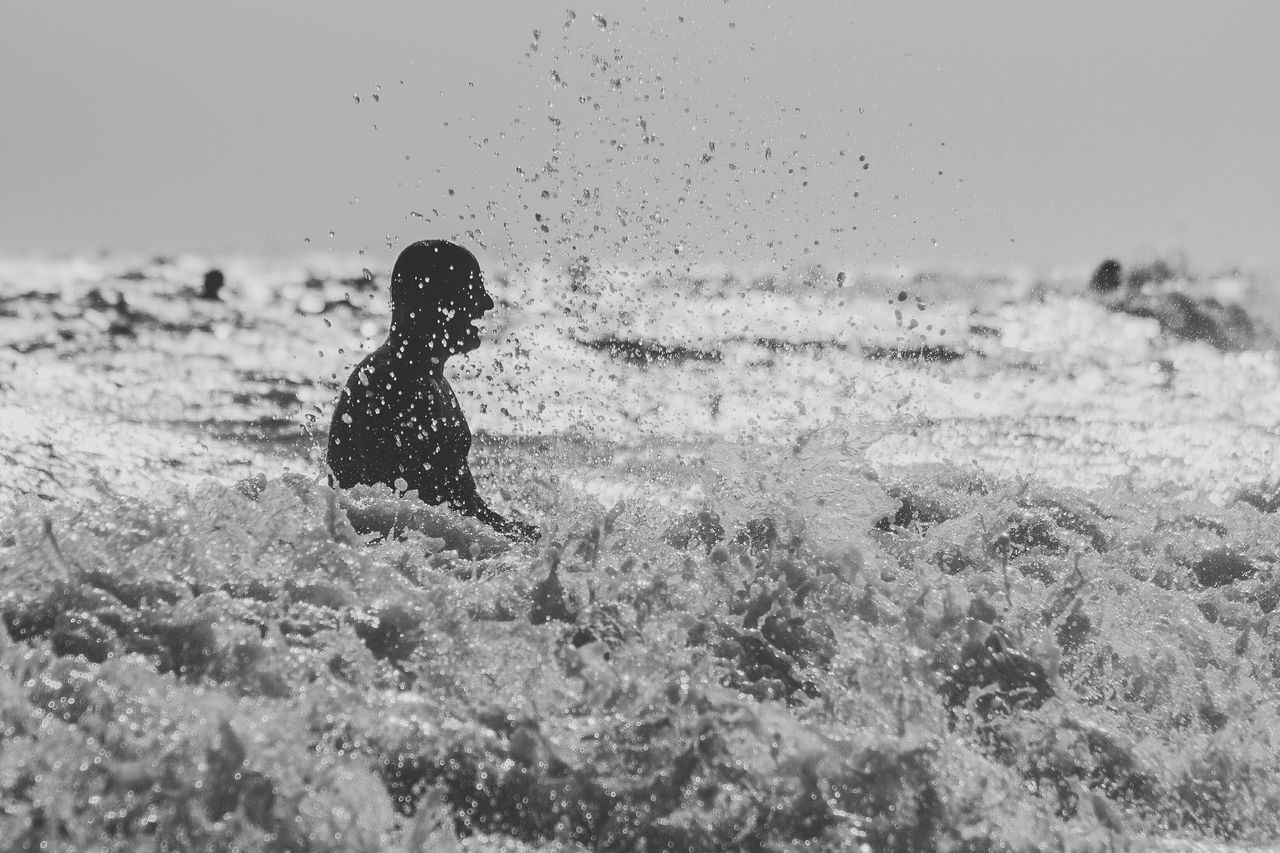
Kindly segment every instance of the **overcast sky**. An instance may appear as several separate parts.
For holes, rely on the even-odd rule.
[[[1200,269],[1237,263],[1280,269],[1280,3],[1175,2],[965,3],[750,2],[436,3],[222,2],[204,5],[126,1],[115,3],[10,3],[0,33],[0,253],[128,250],[291,253],[324,248],[377,255],[422,236],[454,236],[511,264],[555,257],[804,261],[815,257],[857,264],[1000,265],[1089,264],[1110,253],[1130,260],[1183,250]]]

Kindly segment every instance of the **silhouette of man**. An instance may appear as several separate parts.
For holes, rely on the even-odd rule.
[[[349,488],[358,484],[394,484],[401,479],[428,504],[446,504],[462,514],[472,516],[507,536],[525,539],[538,538],[538,528],[500,516],[480,498],[467,459],[473,441],[466,419],[442,369],[447,358],[479,347],[481,334],[473,323],[494,306],[476,259],[469,251],[448,241],[432,240],[411,244],[397,258],[391,281],[392,320],[387,340],[354,369],[337,403],[329,434],[327,460],[339,488]]]

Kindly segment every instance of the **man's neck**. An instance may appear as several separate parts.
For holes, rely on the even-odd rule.
[[[393,355],[401,359],[414,368],[425,371],[434,376],[443,376],[444,363],[451,354],[421,336],[400,334],[393,326],[383,347]]]

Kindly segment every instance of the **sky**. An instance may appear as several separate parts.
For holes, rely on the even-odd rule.
[[[905,264],[938,268],[1089,265],[1107,255],[1133,262],[1181,252],[1196,268],[1280,268],[1280,49],[1280,4],[1257,2],[890,3],[726,0],[703,2],[392,2],[361,4],[291,0],[189,4],[123,1],[9,4],[0,39],[0,254],[128,251],[285,254],[324,250],[385,256],[415,239],[445,236],[514,266],[549,260]]]

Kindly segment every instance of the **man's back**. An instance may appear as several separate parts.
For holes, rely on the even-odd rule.
[[[388,343],[361,362],[351,375],[336,406],[329,434],[328,462],[339,487],[348,488],[358,484],[394,484],[400,478],[426,502],[435,504],[455,501],[462,485],[461,480],[472,438],[453,391],[441,375],[419,372]]]

